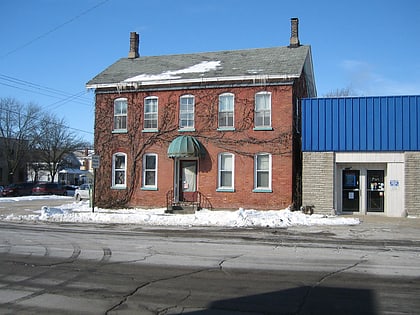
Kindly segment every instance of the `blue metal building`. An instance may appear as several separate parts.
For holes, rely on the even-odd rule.
[[[313,204],[317,212],[328,212],[370,214],[384,214],[390,216],[420,215],[419,205],[420,201],[417,182],[420,178],[420,96],[385,96],[375,97],[310,98],[301,100],[302,128],[303,175],[302,187],[303,193],[303,204]]]

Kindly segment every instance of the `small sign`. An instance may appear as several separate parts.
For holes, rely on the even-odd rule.
[[[391,187],[395,188],[399,187],[399,180],[390,180],[390,182],[389,182]]]
[[[92,155],[92,167],[95,169],[99,168],[100,164],[100,156],[98,155]]]

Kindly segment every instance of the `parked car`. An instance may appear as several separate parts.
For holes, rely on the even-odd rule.
[[[20,196],[31,195],[32,193],[32,188],[34,187],[34,183],[30,182],[26,182],[24,183],[17,183],[11,184],[5,187],[4,188],[1,194],[5,197],[10,196]]]
[[[1,195],[4,189],[4,186],[0,186],[0,193]]]
[[[32,192],[33,195],[67,195],[67,191],[63,185],[56,183],[38,183],[33,187]]]
[[[79,201],[83,200],[84,199],[89,199],[90,197],[90,191],[93,187],[93,185],[91,184],[82,184],[80,187],[75,190],[75,194],[74,195],[76,200]]]
[[[69,196],[74,196],[75,194],[75,190],[79,187],[72,185],[64,185],[64,187],[66,190],[66,195]]]

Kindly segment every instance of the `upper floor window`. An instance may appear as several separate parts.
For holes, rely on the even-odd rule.
[[[127,130],[127,99],[123,98],[119,98],[114,101],[114,130],[116,131]]]
[[[150,188],[154,189],[157,188],[157,155],[155,154],[145,154],[143,157],[143,188]]]
[[[260,92],[255,95],[255,128],[267,128],[271,127],[271,93],[269,92]]]
[[[180,101],[180,109],[179,124],[179,128],[182,129],[193,129],[194,127],[194,111],[195,101],[194,96],[190,95],[184,95],[186,96],[181,96]]]
[[[125,188],[126,186],[126,161],[127,157],[125,153],[116,153],[113,155],[112,170],[112,186],[116,188]]]
[[[219,153],[218,164],[218,190],[233,190],[234,188],[234,155],[230,153],[221,153],[220,155]]]
[[[158,98],[156,97],[146,97],[144,101],[144,129],[157,129],[158,127]]]
[[[231,93],[224,93],[219,96],[219,103],[218,118],[219,128],[233,128],[234,126],[234,95]]]
[[[256,155],[254,161],[255,165],[254,186],[254,191],[271,191],[271,164],[271,155],[267,153],[261,153]]]

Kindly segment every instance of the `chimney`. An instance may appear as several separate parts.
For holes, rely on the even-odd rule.
[[[291,48],[295,48],[300,46],[300,43],[298,33],[298,25],[299,21],[298,18],[291,18],[291,32],[290,43],[289,47]]]
[[[135,32],[130,32],[130,48],[128,56],[128,58],[132,59],[140,57],[139,56],[139,34]]]

